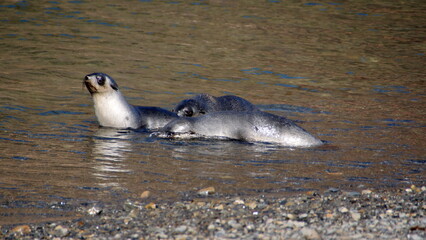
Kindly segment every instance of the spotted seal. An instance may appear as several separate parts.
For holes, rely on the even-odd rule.
[[[275,143],[283,146],[292,147],[312,147],[322,145],[322,141],[312,135],[302,128],[298,126],[292,121],[284,117],[260,111],[248,112],[225,111],[221,112],[215,112],[192,118],[180,118],[172,121],[154,135],[161,137],[178,138],[192,138],[197,137],[220,138],[225,138],[241,140],[251,142],[264,142]]]
[[[151,107],[135,106],[128,103],[120,91],[116,82],[111,77],[104,73],[91,73],[93,74],[86,75],[83,82],[93,98],[96,117],[100,125],[104,127],[121,128],[125,129],[126,128],[134,129],[143,128],[150,130],[158,129],[164,126],[172,120],[178,118],[177,114],[158,107]]]
[[[256,111],[259,109],[257,107],[248,101],[240,97],[232,95],[228,95],[217,97],[207,94],[200,94],[190,99],[186,99],[177,104],[175,108],[172,111],[177,113],[180,116],[192,117],[196,117],[204,114],[212,112],[225,111]]]

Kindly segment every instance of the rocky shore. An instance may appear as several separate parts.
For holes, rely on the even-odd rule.
[[[426,187],[412,186],[406,189],[379,191],[363,190],[359,192],[345,192],[334,188],[322,193],[312,192],[284,198],[262,197],[224,197],[214,193],[214,189],[205,189],[193,194],[190,200],[163,203],[153,202],[149,192],[144,192],[140,199],[127,201],[119,205],[101,206],[94,205],[79,207],[80,218],[72,220],[43,223],[1,226],[0,238],[9,239],[396,239],[426,239]]]

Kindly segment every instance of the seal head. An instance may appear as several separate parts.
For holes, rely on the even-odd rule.
[[[195,99],[188,99],[181,101],[173,110],[173,112],[176,112],[179,116],[194,117],[204,114],[205,114],[205,111],[198,101]]]
[[[102,73],[91,73],[93,74],[86,75],[83,82],[90,93],[90,94],[106,92],[110,91],[110,88],[116,91],[118,90],[118,86],[116,82],[106,74]]]
[[[199,94],[190,99],[186,99],[177,104],[173,111],[177,113],[181,117],[197,117],[209,113],[223,111],[258,111],[258,108],[250,102],[240,97],[233,95],[228,95],[217,97],[207,94]]]

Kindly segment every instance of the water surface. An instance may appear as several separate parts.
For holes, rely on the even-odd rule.
[[[312,190],[319,191],[334,188],[351,191],[366,188],[395,188],[425,184],[425,52],[425,6],[420,0],[394,4],[387,1],[320,1],[310,2],[288,1],[247,1],[241,2],[214,0],[208,1],[7,1],[0,3],[0,163],[0,224],[40,221],[76,216],[72,206],[103,202],[118,202],[128,198],[136,198],[145,190],[153,191],[156,202],[166,199],[181,199],[203,187],[214,186],[219,195],[285,195]],[[292,149],[266,144],[253,144],[236,141],[194,140],[186,141],[154,138],[148,132],[99,128],[95,119],[90,95],[82,85],[83,76],[93,72],[106,72],[114,78],[131,104],[172,108],[176,103],[197,93],[209,93],[213,95],[235,94],[249,100],[265,111],[287,117],[328,143],[325,147],[306,149]]]

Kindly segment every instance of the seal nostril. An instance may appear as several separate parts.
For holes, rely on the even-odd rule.
[[[87,74],[84,79],[85,81],[89,80],[89,78]]]

